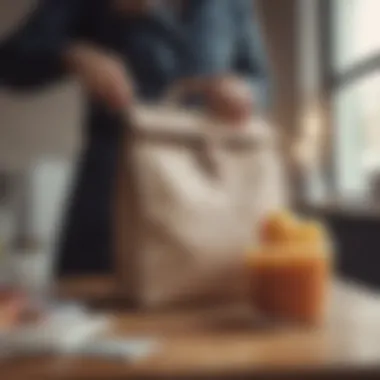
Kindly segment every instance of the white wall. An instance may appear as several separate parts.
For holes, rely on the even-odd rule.
[[[27,95],[13,94],[7,90],[0,88],[0,167],[12,170],[27,166],[31,179],[31,221],[32,231],[41,239],[50,241],[53,236],[60,218],[63,203],[70,181],[72,169],[80,143],[80,124],[82,105],[82,100],[77,87],[74,83],[66,83],[56,85],[50,89]],[[35,0],[0,0],[0,41],[12,32],[30,10]]]

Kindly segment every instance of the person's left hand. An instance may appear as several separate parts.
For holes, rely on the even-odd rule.
[[[238,127],[250,118],[254,111],[254,101],[252,91],[249,85],[242,78],[231,76],[216,78],[209,80],[205,80],[203,91],[204,98],[210,112],[215,116]]]
[[[222,120],[237,126],[243,124],[254,113],[254,103],[253,94],[250,87],[246,81],[239,77],[231,75],[225,76],[217,76],[209,78],[190,78],[184,79],[178,83],[173,87],[178,89],[186,94],[201,96],[205,102],[208,109],[212,115]]]

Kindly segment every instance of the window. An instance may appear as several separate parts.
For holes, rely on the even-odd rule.
[[[380,25],[379,21],[380,3],[378,0],[329,0],[331,3],[331,13],[333,25],[333,39],[332,44],[334,53],[333,58],[333,66],[336,71],[341,71],[347,69],[352,65],[371,57],[373,53],[380,50]]]
[[[333,152],[334,186],[337,193],[341,197],[348,199],[356,198],[365,199],[371,198],[373,180],[380,178],[380,21],[378,16],[380,12],[380,0],[326,0],[330,25],[327,29],[329,43],[330,47],[326,67],[330,93],[332,97]],[[322,16],[327,17],[325,12]]]

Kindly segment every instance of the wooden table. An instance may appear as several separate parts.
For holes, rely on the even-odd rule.
[[[161,346],[159,351],[148,359],[133,363],[88,359],[40,358],[11,360],[0,364],[0,379],[102,379],[107,380],[124,379],[292,379],[380,379],[380,297],[348,285],[338,284],[334,288],[328,320],[323,328],[313,329],[298,327],[273,326],[258,324],[247,306],[222,307],[178,312],[157,312],[152,314],[120,312],[116,315],[112,334],[120,336],[156,337],[160,342]]]

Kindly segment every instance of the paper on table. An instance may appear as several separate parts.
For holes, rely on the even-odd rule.
[[[159,349],[159,345],[157,341],[153,339],[144,338],[138,339],[109,339],[105,338],[91,342],[79,347],[71,352],[71,354],[82,356],[91,356],[109,359],[114,359],[129,360],[133,361],[143,359],[155,353]]]
[[[100,358],[133,361],[145,358],[157,351],[158,343],[155,339],[142,338],[124,339],[104,337],[103,333],[107,331],[111,324],[110,318],[100,315],[91,315],[83,306],[74,304],[57,304],[52,306],[49,311],[46,320],[42,323],[19,329],[11,333],[0,335],[1,353],[7,356],[18,355],[38,355],[47,353],[52,354],[96,357]]]
[[[91,339],[106,331],[109,326],[109,318],[105,316],[95,316],[83,314],[78,312],[74,313],[67,312],[65,313],[53,313],[46,318],[43,322],[18,329],[8,333],[2,334],[1,339],[2,352],[9,355],[22,354],[32,354],[36,355],[46,353],[56,353],[69,352],[84,344]]]

